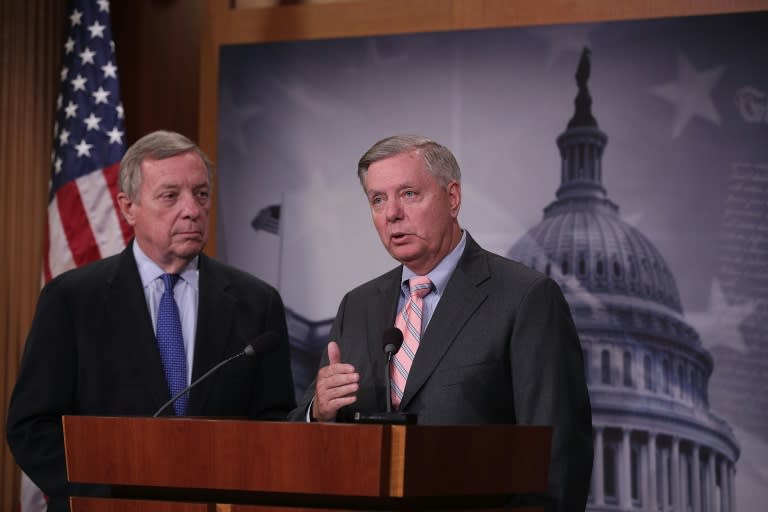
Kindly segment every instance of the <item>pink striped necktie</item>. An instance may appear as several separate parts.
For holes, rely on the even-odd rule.
[[[432,283],[429,278],[422,276],[416,276],[409,279],[410,295],[403,308],[398,314],[396,318],[395,326],[403,332],[403,343],[400,350],[396,353],[390,372],[392,378],[391,395],[393,407],[398,408],[402,399],[407,379],[414,357],[419,345],[422,328],[423,299],[432,289]]]

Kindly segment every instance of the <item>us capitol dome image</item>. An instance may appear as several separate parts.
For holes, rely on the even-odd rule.
[[[608,139],[592,114],[588,84],[591,53],[585,47],[576,73],[577,91],[574,115],[556,141],[561,157],[561,181],[554,201],[543,209],[543,219],[512,246],[507,256],[551,276],[561,287],[569,303],[581,341],[593,413],[594,465],[588,511],[734,511],[734,484],[739,447],[729,425],[710,410],[707,386],[713,370],[713,360],[694,328],[686,322],[675,278],[658,249],[643,233],[619,218],[619,206],[610,199],[603,185],[602,155]]]

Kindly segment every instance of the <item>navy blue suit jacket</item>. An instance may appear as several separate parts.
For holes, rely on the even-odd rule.
[[[151,415],[170,398],[151,320],[131,245],[122,253],[60,275],[45,286],[40,295],[34,320],[26,342],[19,375],[10,403],[7,424],[7,441],[18,464],[52,500],[49,510],[66,510],[66,497],[71,491],[66,481],[61,415]],[[217,363],[241,350],[257,336],[273,330],[281,337],[277,348],[253,358],[240,358],[211,376],[191,391],[188,404],[188,416],[236,417],[258,419],[283,419],[295,405],[290,368],[287,332],[282,301],[276,290],[256,278],[201,254],[199,261],[199,301],[192,381]]]

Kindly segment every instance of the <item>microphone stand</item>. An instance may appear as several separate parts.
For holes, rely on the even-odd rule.
[[[246,355],[251,356],[255,353],[255,351],[250,344],[244,350],[222,361],[213,367],[189,385],[177,393],[153,414],[153,418],[157,417],[184,394],[189,392],[194,387],[218,369],[233,360]]]
[[[394,351],[387,349],[387,360],[384,366],[385,374],[386,402],[386,412],[382,413],[367,413],[355,412],[353,419],[353,423],[376,424],[395,424],[412,425],[417,424],[417,414],[413,413],[405,413],[397,411],[392,412],[391,393],[391,378],[390,373],[391,361]]]

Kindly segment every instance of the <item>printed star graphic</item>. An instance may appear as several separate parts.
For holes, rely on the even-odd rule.
[[[103,38],[106,26],[99,24],[98,20],[91,25],[86,29],[90,32],[90,38],[97,38],[95,37]]]
[[[77,156],[80,157],[85,156],[90,157],[90,150],[93,146],[92,144],[88,144],[83,138],[80,143],[74,147],[77,151]]]
[[[722,290],[719,280],[713,278],[708,305],[706,311],[686,314],[686,319],[698,332],[705,347],[711,349],[718,345],[732,349],[746,355],[748,350],[739,327],[743,322],[756,308],[757,304],[753,301],[733,305],[729,304]]]
[[[89,116],[83,120],[87,127],[87,131],[95,130],[99,130],[99,124],[102,119],[98,117],[92,112]]]
[[[683,54],[679,54],[677,65],[677,80],[657,86],[652,89],[653,93],[673,104],[676,110],[673,131],[674,139],[679,136],[692,118],[697,116],[710,121],[716,125],[720,125],[720,116],[711,98],[711,93],[726,68],[722,66],[703,71],[697,71]]]
[[[102,12],[109,12],[109,0],[98,0],[97,2],[99,6],[99,11]]]

